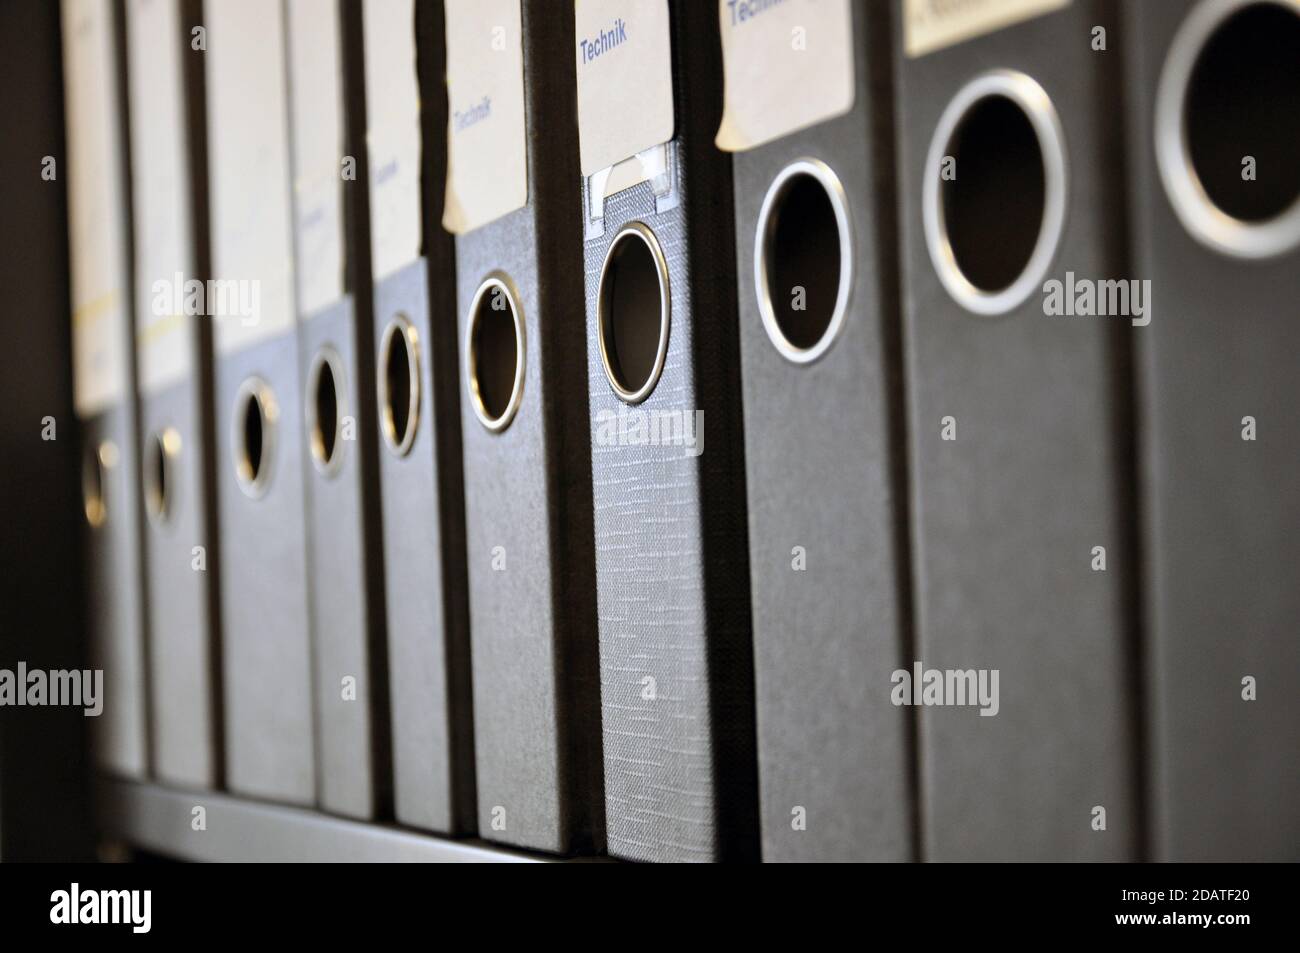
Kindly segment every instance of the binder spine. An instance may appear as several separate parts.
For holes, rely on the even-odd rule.
[[[74,406],[81,423],[82,452],[81,477],[86,525],[87,617],[91,622],[91,667],[103,670],[107,695],[103,712],[93,726],[96,764],[110,772],[141,777],[151,769],[148,733],[148,659],[146,567],[142,548],[143,514],[139,477],[139,408],[135,392],[136,366],[133,332],[129,191],[125,97],[124,21],[121,8],[64,0],[62,11],[65,113],[69,146],[68,193],[73,343]]]
[[[202,509],[208,581],[205,594],[206,615],[209,621],[209,642],[205,663],[210,683],[210,734],[214,766],[211,786],[222,790],[226,784],[225,696],[223,651],[224,629],[221,604],[223,563],[218,500],[216,409],[216,367],[215,336],[212,321],[198,321],[195,336],[195,393],[200,409],[197,434],[204,451],[200,495],[195,504]],[[186,124],[186,166],[190,170],[191,234],[195,277],[203,281],[211,275],[211,219],[207,129],[207,88],[204,64],[198,55],[182,58]],[[193,42],[194,29],[202,24],[203,0],[180,0],[181,26],[187,45]]]
[[[216,389],[217,484],[220,516],[225,738],[228,787],[239,793],[306,805],[315,801],[316,757],[312,709],[311,604],[306,549],[302,387],[298,363],[298,333],[291,277],[292,237],[283,8],[234,0],[205,7],[209,166],[212,189],[212,268],[214,279],[257,282],[261,311],[250,324],[234,312],[218,316]],[[261,168],[252,181],[241,173],[255,156]]]
[[[878,187],[893,167],[893,131],[888,112],[888,19],[882,8],[853,7],[854,101],[851,112],[734,155],[740,332],[744,399],[763,860],[768,861],[900,861],[914,857],[912,713],[890,703],[891,673],[910,664],[910,614],[902,396],[894,373],[899,354],[894,219],[889,213],[890,190]],[[796,285],[805,292],[807,309],[799,312],[785,306]]]
[[[712,140],[719,116],[716,9],[677,2],[671,6],[677,133],[667,147],[673,194],[657,196],[647,181],[603,199],[603,233],[585,242],[589,388],[592,420],[617,419],[620,412],[703,413],[707,447],[694,457],[687,447],[596,438],[592,452],[608,849],[615,856],[646,860],[754,859],[757,855],[752,657],[742,429],[740,415],[730,159],[715,151]],[[632,222],[651,231],[667,276],[669,332],[660,377],[640,404],[628,405],[615,392],[602,357],[600,335],[608,332],[598,301],[609,250]]]
[[[1294,476],[1300,445],[1293,409],[1299,394],[1294,359],[1300,340],[1294,305],[1300,293],[1300,241],[1296,165],[1279,157],[1296,155],[1294,50],[1300,31],[1300,4],[1183,1],[1119,6],[1124,37],[1133,274],[1150,280],[1156,304],[1149,324],[1134,335],[1144,639],[1143,651],[1151,859],[1158,861],[1295,861],[1300,858],[1300,776],[1279,767],[1300,744],[1300,645],[1291,635],[1300,620],[1300,592],[1293,583],[1300,547],[1292,530],[1300,516]],[[1245,154],[1257,160],[1257,179],[1242,176]],[[1221,151],[1203,149],[1207,136]]]
[[[575,215],[578,175],[576,142],[555,131],[573,129],[572,11],[526,0],[522,7],[528,205],[457,237],[456,250],[463,373],[462,414],[480,832],[486,837],[557,852],[600,849],[603,808],[600,780],[599,690],[593,575],[588,405],[585,387],[585,338],[580,321],[568,320],[581,299],[579,222]],[[509,304],[505,313],[494,307],[501,299]]]
[[[455,317],[455,259],[450,236],[437,226],[445,177],[446,116],[442,4],[364,0],[365,44],[344,42],[346,54],[364,62],[366,94],[359,98],[371,147],[359,156],[359,180],[370,182],[370,216],[354,223],[369,229],[371,242],[366,245],[373,281],[377,409],[380,443],[378,470],[381,509],[395,813],[402,823],[451,834],[474,832],[476,810],[459,407],[459,355]],[[375,181],[377,172],[373,138],[379,106],[372,97],[388,82],[419,87],[420,193],[402,198],[415,204],[421,232],[418,254],[391,271],[377,275],[379,255],[372,250],[384,239]],[[400,31],[402,55],[390,55],[389,28]],[[409,77],[390,72],[407,68],[417,73]]]
[[[391,785],[385,625],[380,547],[368,548],[367,541],[377,537],[378,484],[366,479],[374,465],[377,426],[373,369],[373,333],[368,272],[359,296],[347,290],[358,282],[352,224],[366,181],[343,176],[344,156],[355,156],[358,143],[345,84],[342,36],[351,4],[338,1],[331,12],[290,1],[288,38],[294,162],[297,271],[303,298],[315,302],[336,293],[340,296],[304,315],[298,336],[307,444],[311,467],[307,474],[307,514],[310,549],[316,729],[319,747],[319,797],[324,808],[364,819],[387,813]]]
[[[200,199],[189,163],[191,118],[185,60],[190,35],[180,2],[145,7],[136,2],[126,5],[131,107],[133,185],[138,328],[137,345],[140,351],[141,481],[147,517],[143,537],[149,574],[147,612],[150,631],[150,732],[155,773],[162,779],[195,787],[214,787],[222,778],[220,738],[212,611],[217,557],[210,547],[213,523],[208,499],[211,486],[210,395],[203,390],[203,370],[211,360],[211,336],[202,317],[167,313],[150,315],[154,281],[197,278],[191,206]],[[177,231],[158,234],[150,229],[160,219],[177,222]],[[172,202],[170,217],[158,214],[157,205]],[[166,329],[168,320],[182,322],[178,328]],[[166,351],[165,338],[180,339]]]
[[[1122,578],[1134,559],[1124,527],[1131,515],[1116,488],[1122,469],[1113,318],[1053,316],[1045,302],[1044,285],[1069,273],[1111,279],[1119,240],[1103,208],[1119,199],[1117,174],[1100,161],[1107,131],[1094,51],[1070,38],[1106,22],[1096,4],[1078,3],[920,56],[904,54],[898,23],[895,34],[902,223],[903,289],[918,662],[926,669],[999,672],[998,714],[985,718],[959,706],[919,707],[922,853],[926,859],[1130,859],[1140,847],[1135,725],[1131,703],[1133,614]],[[1016,191],[996,218],[981,215],[978,204],[1012,182]],[[971,803],[991,805],[979,826],[968,823]],[[943,156],[955,156],[956,179],[940,180]],[[1097,545],[1106,552],[1106,572],[1093,569]],[[1106,833],[1093,828],[1097,807],[1105,809]],[[1014,246],[1021,260],[1003,258]]]

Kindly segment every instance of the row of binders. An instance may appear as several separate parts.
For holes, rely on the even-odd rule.
[[[96,750],[104,770],[551,852],[596,852],[640,860],[1300,859],[1300,533],[1298,382],[1300,5],[1292,0],[873,2],[826,0],[64,0],[75,397],[83,432],[93,637],[108,689]],[[982,708],[896,689],[930,671],[979,671]]]

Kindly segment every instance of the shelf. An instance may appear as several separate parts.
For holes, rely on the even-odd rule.
[[[218,862],[528,862],[553,859],[521,853],[473,840],[452,840],[384,824],[364,823],[323,814],[312,810],[246,799],[210,791],[190,791],[101,775],[96,786],[99,829],[104,837],[164,856],[191,861]],[[193,807],[200,805],[206,809],[206,830],[191,829]]]

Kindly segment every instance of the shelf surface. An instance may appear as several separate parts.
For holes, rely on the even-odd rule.
[[[104,837],[165,856],[188,861],[223,862],[468,862],[530,862],[556,859],[513,851],[476,840],[453,840],[384,824],[365,823],[324,814],[313,810],[247,799],[217,792],[185,790],[102,775],[97,780],[97,806],[99,829]],[[206,830],[193,830],[194,807],[204,807]]]

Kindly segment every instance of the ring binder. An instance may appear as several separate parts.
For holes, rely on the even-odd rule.
[[[208,168],[211,188],[212,276],[217,285],[239,291],[208,302],[215,310],[217,468],[226,770],[227,786],[238,793],[298,804],[315,804],[317,761],[312,705],[311,598],[307,558],[302,392],[293,268],[293,236],[284,6],[249,0],[223,0],[205,6]]]

